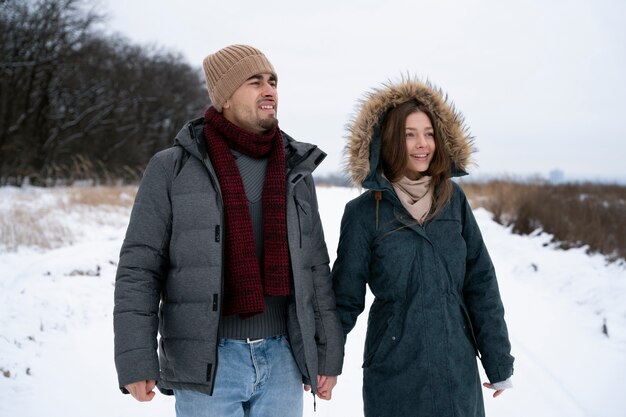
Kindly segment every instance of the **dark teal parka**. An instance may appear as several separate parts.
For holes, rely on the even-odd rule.
[[[381,140],[379,126],[389,108],[413,98],[427,107],[435,119],[452,160],[452,175],[464,174],[472,151],[470,138],[463,126],[461,115],[448,104],[439,90],[415,80],[407,80],[375,91],[363,102],[360,112],[351,127],[348,148],[348,167],[354,183],[368,190],[347,204],[342,221],[339,245],[332,273],[338,312],[346,335],[354,326],[358,316],[364,309],[367,285],[375,297],[369,314],[363,366],[364,370],[363,389],[365,416],[485,416],[476,358],[479,354],[490,383],[505,381],[513,372],[513,361],[495,271],[477,224],[462,189],[454,182],[451,201],[436,217],[420,226],[402,206],[391,185],[382,175],[379,158]]]

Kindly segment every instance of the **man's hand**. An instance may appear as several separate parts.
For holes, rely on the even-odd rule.
[[[337,382],[337,376],[328,376],[318,375],[318,389],[316,394],[318,398],[326,400],[330,400],[332,396],[332,391],[335,386]],[[308,385],[304,386],[305,391],[308,391],[312,388]]]
[[[156,380],[143,380],[145,381],[140,381],[126,385],[125,387],[129,392],[136,400],[141,402],[150,401],[154,398],[155,394],[154,389],[156,385]]]

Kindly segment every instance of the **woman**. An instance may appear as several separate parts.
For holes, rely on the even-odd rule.
[[[465,175],[472,150],[471,138],[463,124],[463,118],[436,88],[416,80],[403,80],[374,91],[367,96],[349,130],[348,167],[354,184],[369,190],[347,204],[342,221],[337,257],[332,273],[338,311],[346,334],[354,327],[357,317],[365,308],[366,283],[375,297],[370,310],[365,344],[363,391],[365,416],[485,416],[476,358],[478,354],[490,382],[484,386],[495,389],[495,397],[511,385],[510,378],[513,372],[513,360],[494,268],[465,195],[451,177]]]

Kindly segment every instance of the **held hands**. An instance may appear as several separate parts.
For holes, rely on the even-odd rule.
[[[143,380],[145,381],[140,381],[126,385],[125,387],[129,392],[136,400],[141,402],[150,401],[154,398],[155,394],[154,389],[156,385],[156,380]]]
[[[337,383],[337,376],[324,376],[318,375],[318,389],[317,396],[321,399],[330,400],[332,396],[332,391]]]
[[[335,386],[337,382],[337,376],[328,376],[318,375],[318,389],[316,394],[318,398],[325,400],[330,400],[332,396],[332,391]],[[305,385],[304,388],[305,391],[308,391],[312,388],[308,385]]]
[[[497,389],[493,395],[493,398],[495,398],[502,394],[505,390],[506,389]],[[483,383],[483,386],[490,389],[496,389],[489,383]]]

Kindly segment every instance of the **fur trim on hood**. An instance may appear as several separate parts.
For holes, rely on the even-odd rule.
[[[348,141],[344,151],[346,159],[345,165],[353,184],[358,187],[363,186],[363,182],[378,170],[380,165],[379,159],[381,138],[380,131],[380,125],[388,110],[410,100],[416,100],[428,109],[435,119],[431,121],[434,126],[439,125],[443,135],[442,140],[446,147],[450,156],[452,165],[452,175],[465,174],[468,167],[472,165],[471,154],[475,151],[473,147],[473,139],[464,123],[464,119],[461,113],[457,111],[442,91],[428,82],[423,82],[417,79],[403,79],[396,83],[388,83],[367,93],[363,99],[359,101],[357,113],[347,127],[348,133],[347,137]]]

